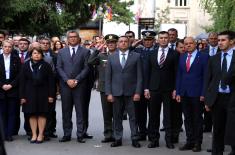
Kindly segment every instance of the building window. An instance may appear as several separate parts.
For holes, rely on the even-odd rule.
[[[187,0],[175,0],[175,6],[187,6]]]

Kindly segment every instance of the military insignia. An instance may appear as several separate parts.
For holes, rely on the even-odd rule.
[[[113,36],[111,35],[110,34],[109,39],[113,39]]]
[[[146,36],[150,36],[151,33],[150,32],[146,32],[145,34]]]

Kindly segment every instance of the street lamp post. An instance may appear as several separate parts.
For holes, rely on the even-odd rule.
[[[98,11],[97,9],[97,13],[99,20],[99,36],[103,35],[102,34],[102,24],[103,14],[103,10],[102,6],[99,6]]]

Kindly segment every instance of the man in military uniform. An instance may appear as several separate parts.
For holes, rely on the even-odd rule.
[[[146,140],[147,132],[147,109],[149,102],[149,100],[144,97],[144,89],[141,96],[141,100],[135,104],[136,116],[137,124],[138,128],[139,140]],[[150,54],[154,52],[156,47],[155,46],[154,44],[155,40],[156,32],[148,30],[142,32],[143,40],[143,48],[135,48],[135,52],[140,53],[140,55],[142,63],[142,71],[143,73],[146,69],[146,65],[144,64],[148,63],[148,58]],[[147,75],[143,74],[144,84],[146,81],[146,76]]]
[[[88,64],[97,66],[98,70],[99,77],[98,78],[98,91],[100,91],[101,100],[103,113],[104,125],[104,136],[105,138],[100,142],[105,143],[114,141],[113,134],[113,112],[112,103],[108,103],[107,100],[107,98],[105,94],[105,71],[107,63],[108,57],[108,56],[116,51],[117,46],[118,36],[114,34],[109,34],[107,35],[106,35],[104,39],[105,39],[108,49],[106,52],[100,52],[100,48],[101,50],[105,44],[103,44],[96,50],[91,54],[88,60]]]

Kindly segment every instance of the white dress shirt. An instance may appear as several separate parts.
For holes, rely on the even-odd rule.
[[[4,60],[5,69],[6,79],[10,79],[10,60],[11,54],[7,55],[3,54]]]
[[[126,62],[128,57],[129,51],[130,50],[128,50],[124,52],[121,52],[119,49],[119,54],[120,64],[122,64],[122,58],[124,53],[125,55],[125,60]]]
[[[163,48],[161,47],[159,47],[158,52],[158,63],[160,63],[160,59],[162,54],[162,50]],[[168,52],[169,48],[167,47],[163,49],[165,50],[164,51],[165,56],[164,61],[166,59]]]
[[[209,46],[209,55],[212,56],[216,54],[218,49],[218,46],[212,47],[213,46]],[[214,52],[213,50],[214,48]]]
[[[74,46],[75,47],[69,46],[70,52],[71,58],[73,53],[73,48],[75,49],[75,54],[76,54],[78,47],[78,45]]]

